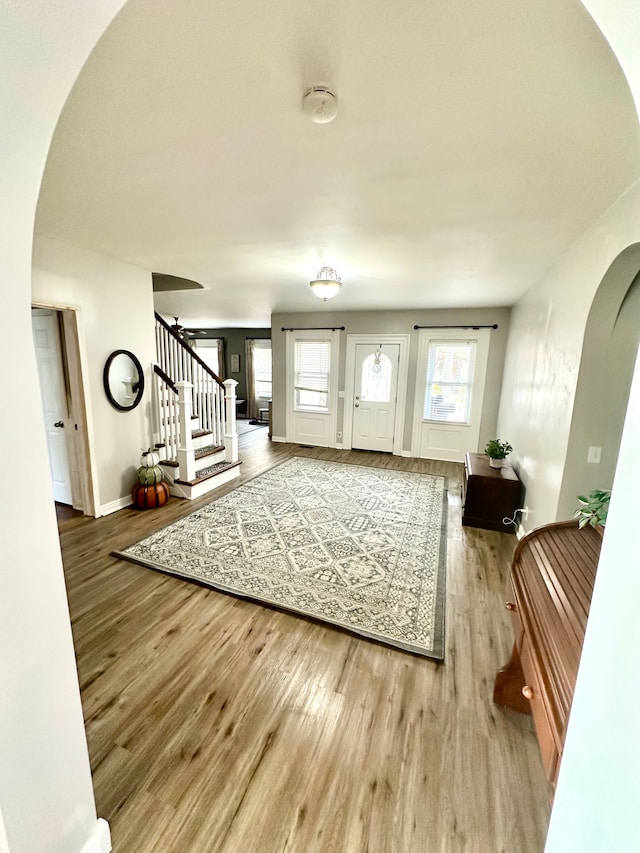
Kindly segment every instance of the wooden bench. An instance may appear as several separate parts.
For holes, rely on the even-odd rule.
[[[546,525],[533,531],[520,541],[514,553],[506,606],[511,613],[515,639],[510,661],[497,673],[493,697],[496,704],[521,712],[532,714],[546,774],[554,791],[560,765],[602,542],[602,528],[578,527],[577,520]]]

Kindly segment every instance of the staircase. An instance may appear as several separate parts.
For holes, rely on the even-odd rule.
[[[200,358],[169,326],[159,314],[155,313],[157,362],[154,366],[154,444],[161,456],[160,464],[172,494],[187,499],[195,499],[239,476],[238,443],[236,424],[236,381],[232,379],[222,382]]]

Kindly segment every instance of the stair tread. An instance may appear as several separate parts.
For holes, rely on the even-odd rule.
[[[179,479],[173,481],[177,484],[194,486],[200,483],[224,472],[225,471],[241,465],[240,461],[235,462],[221,462],[213,465],[198,472],[198,476],[192,480],[188,481]]]
[[[193,430],[191,434],[193,439],[194,438],[199,438],[203,436],[210,435],[212,434],[212,432],[208,430],[199,429],[197,430]]]
[[[209,455],[212,455],[216,453],[224,450],[224,445],[216,445],[212,444],[210,445],[206,445],[200,448],[195,449],[195,459],[199,460],[200,459]]]
[[[206,445],[200,448],[196,448],[194,451],[194,456],[196,460],[200,460],[209,456],[224,451],[224,445],[216,445],[212,444],[210,445]],[[171,460],[167,459],[161,459],[159,464],[169,467],[175,468],[179,467],[179,463],[176,458]]]

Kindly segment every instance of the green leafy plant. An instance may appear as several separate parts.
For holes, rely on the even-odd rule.
[[[487,444],[485,448],[485,452],[490,458],[497,459],[504,459],[513,449],[511,445],[507,442],[499,439],[492,439]]]
[[[602,526],[603,528],[606,524],[611,492],[609,490],[592,490],[586,496],[580,495],[577,498],[580,504],[579,508],[575,512],[574,517],[579,519],[579,528],[589,525],[593,527]]]

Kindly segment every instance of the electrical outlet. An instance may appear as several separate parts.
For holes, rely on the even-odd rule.
[[[342,440],[343,436],[343,433],[340,431],[338,431],[337,434],[337,440]]]

